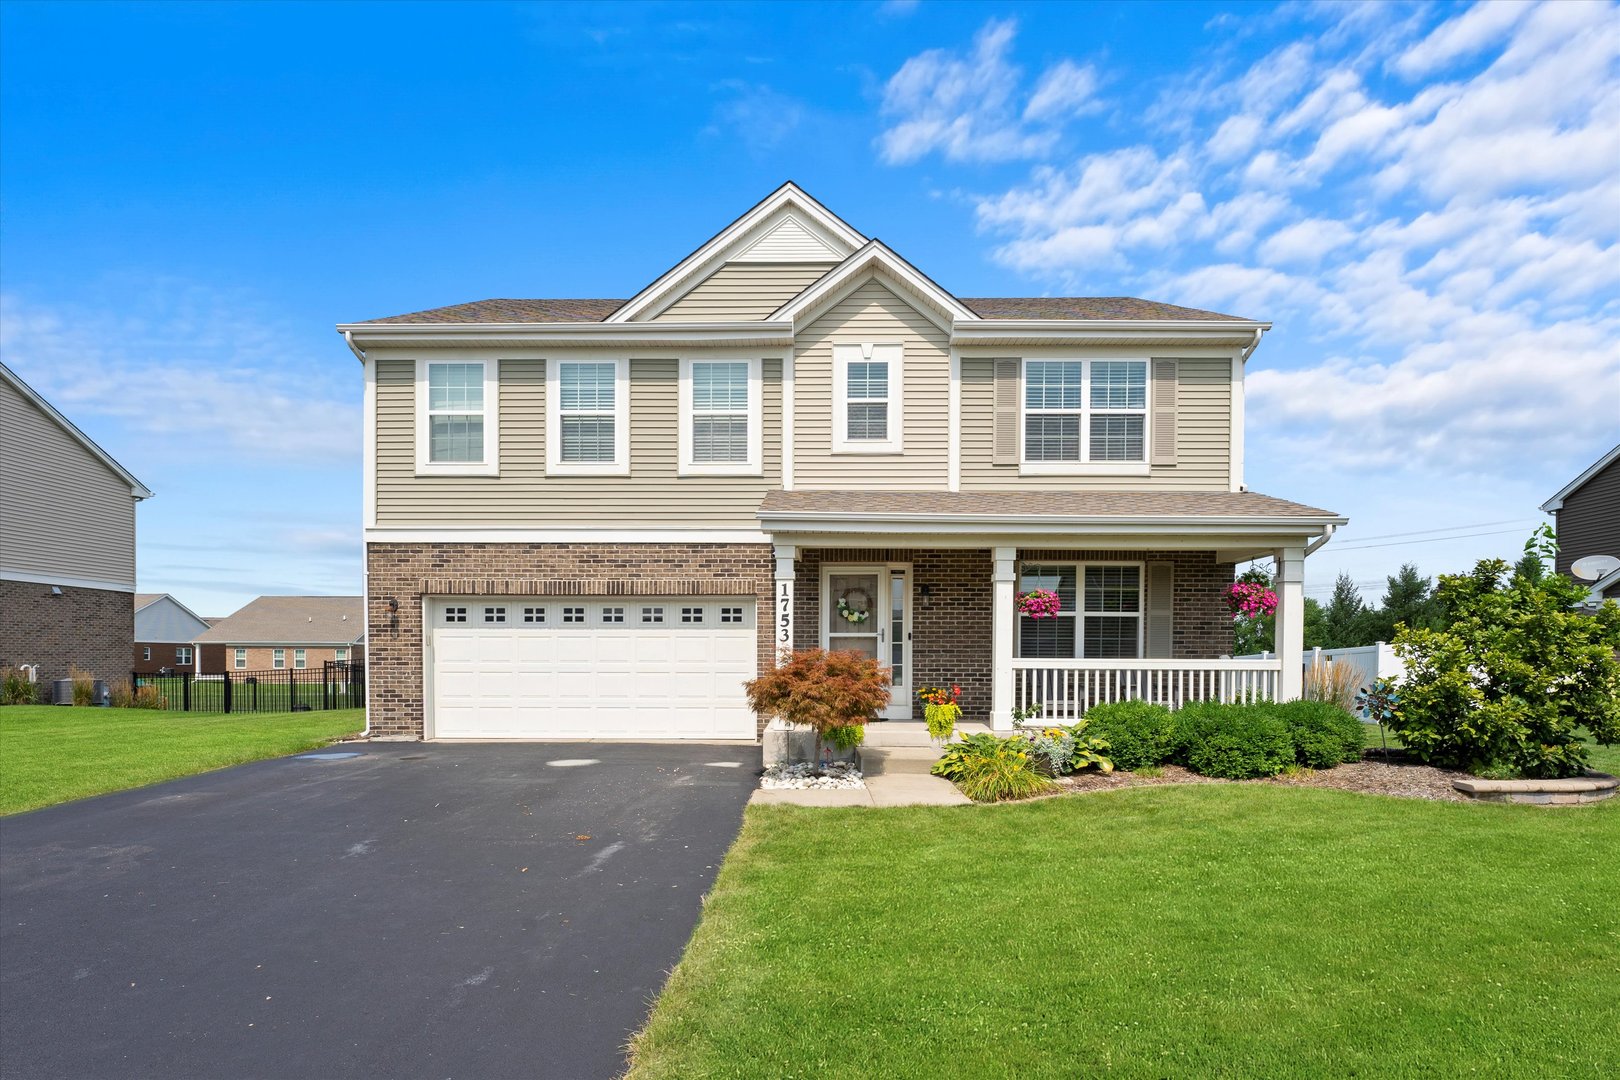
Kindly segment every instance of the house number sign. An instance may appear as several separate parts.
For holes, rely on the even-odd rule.
[[[777,638],[778,645],[784,648],[791,648],[793,635],[792,630],[793,582],[784,580],[778,583],[777,603],[778,607],[777,624],[778,629]]]

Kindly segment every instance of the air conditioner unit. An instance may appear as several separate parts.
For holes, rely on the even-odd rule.
[[[59,679],[52,682],[51,703],[55,705],[73,705],[74,701],[73,692],[73,679]]]

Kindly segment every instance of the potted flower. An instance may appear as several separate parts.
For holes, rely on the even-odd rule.
[[[1061,610],[1061,602],[1059,596],[1051,590],[1037,588],[1018,597],[1018,608],[1020,613],[1034,619],[1038,619],[1056,617]]]
[[[1234,615],[1255,619],[1274,615],[1278,605],[1278,598],[1274,591],[1259,582],[1247,581],[1238,581],[1227,587],[1224,594],[1229,611]]]
[[[918,691],[919,697],[923,703],[927,728],[931,739],[942,745],[950,740],[956,723],[961,715],[959,686],[954,685],[948,690],[941,688],[924,688]]]

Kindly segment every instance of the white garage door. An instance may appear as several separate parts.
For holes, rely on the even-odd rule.
[[[756,675],[755,605],[752,598],[519,598],[447,598],[431,602],[432,737],[448,739],[678,739],[755,738],[755,718],[745,702],[743,683]]]

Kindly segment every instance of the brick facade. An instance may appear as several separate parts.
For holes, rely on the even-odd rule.
[[[214,674],[233,670],[256,671],[276,670],[274,654],[276,648],[284,648],[284,669],[295,669],[295,649],[304,648],[306,652],[305,669],[319,669],[323,663],[336,660],[335,645],[239,646],[247,651],[246,664],[238,669],[235,662],[234,651],[237,646],[217,644],[207,644],[201,647],[201,673]],[[364,648],[358,645],[349,645],[347,659],[352,662],[364,660]]]
[[[795,580],[795,643],[798,648],[818,647],[821,633],[821,566],[828,564],[910,563],[912,568],[912,687],[960,685],[964,718],[984,721],[991,709],[993,556],[990,550],[801,549]],[[1172,659],[1209,659],[1231,654],[1234,643],[1232,623],[1221,592],[1234,579],[1232,563],[1218,563],[1210,551],[1138,552],[1032,549],[1019,551],[1022,562],[1167,561],[1174,565]]]
[[[111,685],[128,685],[134,621],[133,593],[63,586],[61,596],[52,596],[50,585],[0,580],[0,665],[0,670],[13,671],[22,663],[37,664],[42,696],[49,681],[68,677],[71,669],[76,667]]]
[[[176,661],[176,649],[182,647],[189,647],[175,642],[136,642],[133,648],[131,670],[143,674],[153,674],[163,671],[178,673],[191,673],[194,669],[194,663],[181,664]],[[146,650],[150,650],[150,659],[146,655]]]
[[[765,671],[773,662],[770,619],[774,564],[770,545],[682,544],[373,544],[367,546],[369,658],[368,679],[371,729],[374,736],[423,736],[423,597],[435,595],[538,595],[566,588],[573,595],[710,594],[715,581],[757,596],[758,666]]]

